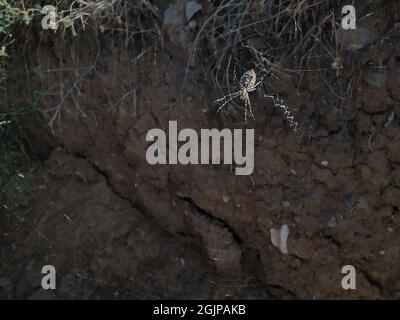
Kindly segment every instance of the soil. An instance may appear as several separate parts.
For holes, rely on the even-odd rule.
[[[202,75],[200,62],[187,77],[185,60],[170,47],[160,52],[155,63],[151,58],[139,63],[128,52],[105,48],[95,67],[80,84],[79,106],[66,107],[50,130],[46,121],[28,125],[26,129],[39,158],[37,170],[29,183],[35,191],[26,207],[7,206],[0,209],[0,293],[4,298],[121,299],[171,298],[194,299],[361,299],[400,298],[400,128],[397,120],[400,116],[400,29],[391,35],[360,52],[349,52],[345,64],[355,55],[364,73],[356,83],[351,106],[344,111],[325,98],[332,92],[317,74],[309,75],[300,86],[297,77],[275,83],[273,88],[291,106],[315,124],[312,141],[300,142],[277,109],[255,92],[251,97],[256,120],[248,120],[247,127],[255,129],[255,170],[251,176],[236,176],[230,165],[148,165],[145,155],[147,131],[153,128],[168,129],[168,121],[177,119],[178,129],[189,128],[244,128],[243,116],[234,114],[227,109],[217,114],[213,100],[219,93]],[[27,50],[36,53],[26,58],[29,65],[40,65],[42,69],[64,68],[72,71],[46,73],[46,82],[50,87],[61,80],[65,84],[74,82],[77,55],[81,73],[94,63],[89,41],[81,39],[79,49],[70,49],[66,42],[52,40],[48,34],[39,50],[33,42]],[[27,92],[43,85],[36,77],[29,81],[21,77],[8,84],[7,101],[25,101]],[[284,223],[289,227],[288,254],[281,253],[271,242],[270,228],[280,228]],[[50,293],[41,289],[41,268],[48,263],[56,267],[58,288]],[[344,265],[353,265],[357,272],[357,290],[342,290],[342,269]],[[371,61],[384,61],[386,75],[382,86],[375,86],[376,74],[369,75]],[[388,114],[393,111],[398,118],[386,126]],[[46,107],[53,108],[53,101],[48,98]]]

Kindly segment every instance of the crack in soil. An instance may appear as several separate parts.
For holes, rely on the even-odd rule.
[[[78,153],[73,153],[69,152],[67,148],[63,144],[58,146],[63,149],[68,155],[74,156],[87,162],[98,174],[104,178],[106,184],[115,195],[121,199],[130,203],[133,208],[138,210],[142,215],[150,219],[154,223],[158,224],[156,220],[152,215],[148,213],[144,206],[140,203],[124,196],[124,195],[117,191],[111,182],[108,174],[86,156],[82,154]]]
[[[362,273],[364,277],[371,286],[376,287],[379,291],[380,295],[383,296],[384,290],[384,286],[375,278],[367,271],[363,269],[359,268],[360,272]]]
[[[238,235],[230,225],[224,220],[215,216],[210,212],[198,206],[194,201],[194,200],[189,197],[181,197],[179,198],[185,202],[185,203],[189,205],[190,208],[206,218],[213,223],[220,227],[225,228],[231,233],[233,238],[242,250],[242,246],[244,242]]]

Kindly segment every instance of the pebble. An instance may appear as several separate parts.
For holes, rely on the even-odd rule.
[[[202,9],[202,5],[194,1],[191,1],[186,4],[186,15],[187,21],[190,21],[195,14]]]
[[[282,200],[282,205],[287,208],[291,207],[290,206],[290,202],[288,200],[284,200],[283,202]]]
[[[335,216],[331,216],[327,222],[328,226],[333,228],[336,227],[337,223],[337,221]]]
[[[289,228],[286,224],[283,224],[279,230],[277,229],[272,228],[270,229],[271,241],[273,245],[277,248],[284,254],[288,254],[287,239],[288,241],[289,231],[290,233]]]
[[[190,21],[188,26],[190,30],[196,29],[197,25],[197,22],[193,20],[191,21]]]
[[[329,163],[327,160],[323,160],[322,162],[321,160],[321,165],[325,167],[327,167]]]

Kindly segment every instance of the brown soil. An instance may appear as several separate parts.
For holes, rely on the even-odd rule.
[[[212,101],[218,94],[203,77],[199,67],[190,73],[185,90],[181,91],[187,64],[170,50],[158,55],[156,64],[132,62],[130,53],[105,54],[100,58],[95,72],[89,74],[81,83],[80,108],[65,108],[50,134],[45,124],[27,128],[42,161],[31,183],[35,190],[28,208],[2,208],[0,218],[0,286],[5,297],[26,298],[50,294],[40,290],[42,265],[53,264],[57,271],[57,289],[52,295],[59,298],[187,298],[191,299],[238,298],[287,299],[400,298],[400,128],[397,120],[385,127],[388,114],[392,110],[400,118],[400,29],[391,36],[363,51],[360,66],[366,73],[378,52],[387,67],[387,80],[382,87],[375,87],[363,78],[357,80],[351,106],[344,112],[323,99],[331,92],[319,76],[311,75],[299,88],[297,79],[284,80],[274,85],[274,90],[284,97],[286,102],[316,124],[312,142],[299,143],[279,112],[257,94],[252,97],[256,120],[247,122],[255,131],[255,169],[252,176],[236,176],[230,166],[148,165],[145,156],[147,130],[154,128],[168,128],[168,120],[178,120],[178,128],[244,128],[243,117],[226,112],[217,113]],[[62,73],[62,82],[69,83],[75,79],[72,55],[66,43],[45,41],[43,47],[27,59],[46,70],[55,67],[73,70]],[[289,225],[288,254],[284,255],[271,244],[270,229]],[[357,273],[357,290],[343,290],[341,268],[349,264],[355,266]],[[19,78],[7,89],[9,101],[22,100],[21,93],[27,86],[26,80]],[[78,52],[82,69],[94,63],[91,54],[83,41]],[[60,74],[50,72],[45,76],[48,84],[59,82]],[[133,89],[127,100],[120,98]],[[28,85],[40,86],[34,79]],[[48,101],[49,108],[55,105]]]

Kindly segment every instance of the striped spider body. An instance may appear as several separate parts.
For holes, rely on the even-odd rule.
[[[224,103],[219,107],[218,112],[228,103],[238,97],[244,102],[245,118],[245,123],[247,120],[247,116],[248,110],[254,120],[255,118],[252,109],[249,97],[249,93],[256,90],[258,86],[262,81],[257,82],[257,77],[256,73],[254,69],[250,69],[243,74],[238,82],[239,91],[234,92],[229,94],[215,101],[215,103],[222,102]],[[234,76],[236,80],[236,75],[234,72]]]
[[[255,89],[256,81],[256,74],[253,68],[250,70],[246,71],[241,77],[239,82],[241,91],[240,99],[245,101],[248,97],[248,92],[252,92],[254,87]]]

